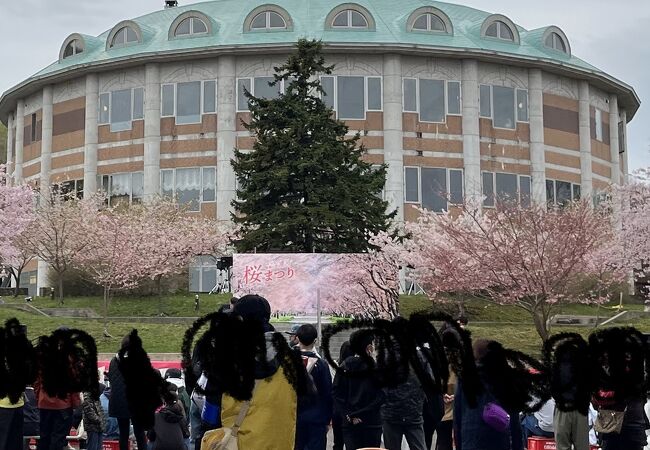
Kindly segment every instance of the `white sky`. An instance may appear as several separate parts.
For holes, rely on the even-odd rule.
[[[556,25],[563,29],[570,41],[573,54],[634,87],[643,104],[628,128],[628,144],[630,168],[650,167],[650,104],[650,39],[650,0],[459,0],[454,3],[462,4],[495,13],[502,13],[528,30],[548,25]],[[5,91],[57,59],[61,43],[70,33],[77,32],[92,35],[98,35],[122,20],[136,17],[162,8],[163,0],[0,0],[0,50],[4,63],[0,69],[0,93]],[[182,5],[196,2],[193,0],[179,0]]]

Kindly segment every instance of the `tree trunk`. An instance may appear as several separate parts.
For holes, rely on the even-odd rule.
[[[109,308],[110,292],[110,287],[108,286],[104,286],[104,293],[103,297],[104,303],[104,335],[107,336],[109,335],[108,330],[108,312]]]
[[[547,317],[545,317],[544,313],[540,311],[531,312],[536,331],[544,343],[549,337],[549,330],[547,324]]]
[[[158,298],[158,302],[159,316],[162,316],[164,313],[163,307],[162,290],[162,285],[161,281],[162,279],[162,275],[157,275],[155,281],[156,287],[156,291]]]
[[[22,269],[18,269],[14,275],[16,281],[16,285],[14,289],[14,297],[15,299],[18,295],[19,290],[20,286],[20,278],[22,271]]]
[[[58,274],[57,272],[58,284],[58,292],[59,304],[62,305],[64,304],[63,287],[64,282],[63,277],[63,273],[59,272]]]

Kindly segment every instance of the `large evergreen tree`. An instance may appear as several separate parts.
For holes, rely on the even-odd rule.
[[[361,159],[366,150],[360,144],[358,134],[353,137],[346,137],[348,129],[344,122],[335,119],[332,111],[321,99],[322,90],[319,75],[332,73],[333,66],[325,66],[321,42],[302,39],[297,43],[297,51],[280,67],[275,67],[274,84],[285,81],[285,93],[274,99],[258,98],[246,93],[250,107],[251,119],[244,126],[258,137],[252,152],[235,150],[235,159],[232,163],[240,184],[237,200],[232,201],[236,211],[232,218],[241,228],[241,237],[236,243],[237,250],[242,252],[251,251],[329,252],[333,253],[364,252],[373,246],[368,242],[369,235],[388,229],[395,212],[387,214],[387,203],[380,198],[385,181],[386,166],[375,167]]]

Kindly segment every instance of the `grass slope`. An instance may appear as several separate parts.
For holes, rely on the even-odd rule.
[[[16,317],[28,326],[30,337],[34,338],[50,332],[60,326],[83,329],[95,337],[100,352],[116,352],[122,337],[134,328],[138,329],[147,351],[152,353],[179,352],[187,324],[146,323],[138,318],[159,316],[161,310],[169,317],[192,317],[198,315],[194,310],[194,296],[189,294],[163,296],[161,300],[156,297],[118,297],[112,300],[109,312],[109,332],[115,338],[104,338],[103,333],[103,321],[94,319],[74,319],[59,317],[47,317],[14,309],[7,306],[0,307],[0,323],[11,317]],[[470,300],[465,303],[470,322],[469,328],[475,338],[497,339],[508,347],[524,351],[530,354],[540,354],[540,341],[527,312],[513,306],[498,306],[479,300]],[[585,305],[565,305],[558,309],[558,314],[598,315],[608,318],[617,312],[610,307],[597,307]],[[433,309],[431,302],[424,296],[402,296],[400,307],[401,315],[408,316],[414,312]],[[93,309],[101,316],[103,305],[101,297],[79,297],[66,299],[62,308]],[[200,314],[210,313],[229,300],[230,295],[202,295]],[[47,298],[34,298],[33,305],[39,308],[60,308],[58,301]],[[650,332],[650,319],[641,318],[627,323],[645,332]],[[571,330],[587,336],[593,329],[585,327],[554,327],[553,332]],[[453,315],[457,315],[457,306],[452,303],[434,305],[438,309],[445,310]],[[642,309],[641,305],[625,305],[625,309],[636,310]],[[20,299],[5,298],[5,302],[21,303]]]

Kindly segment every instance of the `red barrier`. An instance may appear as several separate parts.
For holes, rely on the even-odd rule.
[[[181,361],[159,361],[151,361],[152,366],[157,369],[163,369],[176,368],[181,369]],[[107,372],[110,365],[110,361],[98,361],[98,368],[104,367]]]
[[[554,440],[546,438],[538,437],[528,437],[528,450],[556,450],[556,444]],[[599,446],[590,446],[590,450],[599,450]]]

